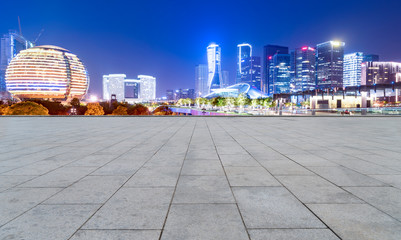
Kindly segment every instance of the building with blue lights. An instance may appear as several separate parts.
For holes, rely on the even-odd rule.
[[[209,93],[208,76],[208,66],[205,64],[200,64],[195,67],[195,96],[197,97],[201,97]]]
[[[311,90],[315,89],[316,81],[315,61],[316,59],[315,53],[315,49],[311,47],[306,46],[304,47],[295,49],[291,53],[291,92],[299,92],[304,91]]]
[[[270,62],[270,66],[269,68],[270,72],[269,83],[268,95],[271,96],[274,94],[289,93],[290,93],[291,89],[290,87],[291,77],[290,72],[291,68],[290,59],[290,54],[275,54]]]
[[[208,71],[208,93],[212,92],[213,90],[221,88],[222,84],[222,80],[221,59],[221,49],[219,45],[215,44],[210,44],[207,48]]]
[[[12,59],[17,56],[20,51],[30,48],[34,46],[34,44],[18,33],[14,30],[10,30],[9,33],[3,35],[1,39],[0,46],[0,92],[6,91],[5,73],[8,66]]]
[[[251,80],[250,71],[251,67],[252,47],[249,43],[245,43],[237,45],[237,74],[236,83],[249,83]]]
[[[343,76],[343,86],[346,87],[355,86],[359,86],[361,83],[361,73],[362,63],[364,59],[364,54],[361,52],[357,52],[353,53],[347,54],[344,55]]]
[[[316,75],[317,87],[321,89],[334,88],[343,88],[343,69],[344,49],[345,43],[337,41],[329,41],[324,43],[318,44],[316,50]]]
[[[290,53],[288,47],[273,45],[265,45],[263,51],[263,57],[262,76],[263,74],[261,86],[262,86],[262,92],[267,93],[269,92],[269,89],[272,89],[272,77],[270,69],[272,60],[273,60],[273,56],[276,54],[286,54]]]

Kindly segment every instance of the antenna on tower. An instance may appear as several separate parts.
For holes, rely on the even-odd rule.
[[[21,25],[20,18],[18,15],[18,19],[19,31],[20,35],[22,36],[22,30]]]

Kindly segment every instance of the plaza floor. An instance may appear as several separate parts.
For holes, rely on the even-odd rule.
[[[64,239],[80,240],[85,239],[107,240],[112,239],[193,239],[311,240],[358,239],[401,240],[401,118],[363,117],[271,117],[151,117],[147,118],[123,117],[7,117],[0,119],[0,239],[23,239],[27,240]]]

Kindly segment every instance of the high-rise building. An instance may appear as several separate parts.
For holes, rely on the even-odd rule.
[[[208,76],[208,66],[205,64],[200,64],[196,66],[195,71],[195,93],[196,97],[202,97],[208,94],[209,93]]]
[[[21,35],[14,30],[10,30],[9,33],[3,35],[1,39],[0,46],[0,92],[6,91],[5,74],[7,67],[13,58],[17,56],[20,51],[33,47],[33,43],[29,41]]]
[[[224,88],[230,86],[229,75],[229,71],[222,71],[222,88]]]
[[[215,89],[217,89],[221,88],[222,82],[221,60],[221,48],[216,44],[210,44],[207,48],[208,68],[208,82],[209,92],[211,92]]]
[[[271,63],[275,54],[289,54],[288,47],[287,47],[272,45],[266,45],[265,47],[264,45],[263,56],[263,64],[262,70],[263,78],[261,86],[262,84],[262,91],[266,93],[268,93],[270,88],[271,90],[272,88],[270,85],[272,84],[272,77],[270,69]]]
[[[243,83],[247,82],[248,84],[251,80],[251,77],[249,72],[251,68],[252,47],[249,43],[244,43],[242,44],[237,45],[237,74],[236,83]]]
[[[344,56],[343,77],[343,85],[344,87],[353,86],[359,86],[361,82],[361,73],[362,63],[364,59],[364,54],[361,52],[354,52],[356,53],[345,54]]]
[[[141,100],[145,102],[155,100],[156,98],[156,78],[151,76],[143,75],[139,75],[138,78],[140,82],[140,92],[139,96]]]
[[[261,58],[256,56],[252,56],[250,61],[251,65],[249,72],[250,77],[250,81],[249,84],[253,87],[258,88],[256,89],[260,90],[262,89],[261,74]]]
[[[115,94],[117,102],[118,101],[124,101],[125,97],[125,88],[124,90],[125,85],[126,75],[124,74],[110,74],[108,75],[103,75],[103,100],[108,101],[112,100],[111,99],[111,95]]]
[[[378,84],[393,84],[397,82],[401,82],[401,63],[395,62],[362,62],[361,85],[372,86]]]
[[[174,90],[166,90],[166,99],[169,100],[175,100],[174,95]]]
[[[305,47],[295,49],[295,50],[291,51],[291,91],[296,92],[305,91],[314,89],[316,84],[315,65],[315,59],[316,61],[315,53],[315,49],[311,47],[305,46]]]
[[[269,90],[268,95],[271,96],[274,94],[289,93],[290,93],[290,80],[291,82],[290,74],[290,70],[291,66],[290,61],[290,54],[277,54],[273,55],[272,60],[270,64],[271,84],[269,84]]]
[[[316,54],[316,79],[318,87],[322,89],[329,88],[343,88],[343,69],[344,49],[345,43],[337,41],[329,41],[317,45]]]

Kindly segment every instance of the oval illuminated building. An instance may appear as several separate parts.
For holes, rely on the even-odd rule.
[[[87,92],[89,84],[89,77],[85,67],[79,58],[67,50],[59,47],[47,45],[45,46],[38,46],[21,51],[10,63],[6,71],[6,82],[7,90],[16,97],[24,99],[32,98],[53,99],[65,99],[77,98],[81,99]]]

